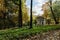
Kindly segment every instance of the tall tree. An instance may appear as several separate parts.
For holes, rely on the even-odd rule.
[[[52,6],[52,0],[49,0],[50,4],[50,7],[53,18],[55,22],[55,24],[56,24],[60,23],[56,20],[56,15],[55,17]]]
[[[0,5],[1,3],[0,8],[0,15],[2,12],[3,18],[3,25],[4,23],[3,27],[5,27],[5,20],[6,16],[5,11],[6,8],[4,4],[5,4],[4,0],[0,0]]]
[[[55,1],[53,4],[53,10],[56,17],[56,19],[59,23],[60,17],[60,1]]]
[[[19,27],[22,27],[22,0],[19,0],[19,17],[18,15],[19,19],[18,17],[19,21],[18,19]]]
[[[42,5],[42,9],[44,12],[44,14],[42,16],[47,19],[50,19],[50,13],[51,15],[50,11],[49,2],[46,2],[46,3]]]
[[[31,12],[30,17],[30,28],[32,28],[32,10],[33,0],[31,0],[31,3],[30,14]]]
[[[28,19],[28,15],[27,15],[27,8],[25,4],[26,0],[0,0],[1,2],[0,2],[1,5],[0,5],[0,14],[1,14],[0,17],[2,16],[2,17],[4,17],[5,21],[4,21],[5,23],[4,24],[6,23],[6,25],[9,25],[10,26],[12,24],[13,25],[12,22],[21,25],[21,24],[18,23],[23,21],[26,22],[27,20],[26,19]],[[18,16],[20,17],[20,15],[21,13],[23,14],[23,17],[18,19]],[[22,19],[22,21],[19,21],[20,19]],[[8,21],[8,23],[6,23]],[[0,19],[3,20],[3,19]],[[20,4],[20,3],[22,3]],[[23,6],[21,7],[21,6]],[[22,9],[20,10],[20,9]],[[20,14],[18,15],[18,14]],[[6,16],[4,17],[4,16]],[[7,17],[5,18],[5,17]],[[20,2],[21,1],[21,2]],[[21,11],[21,12],[20,11]],[[7,18],[7,19],[6,19]],[[23,18],[23,19],[22,19]],[[19,21],[19,22],[18,21]],[[3,23],[3,22],[2,22]],[[11,24],[10,24],[11,23]],[[9,24],[10,24],[10,25]]]

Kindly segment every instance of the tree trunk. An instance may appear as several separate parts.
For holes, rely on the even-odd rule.
[[[56,20],[55,24],[59,24],[58,20],[57,22]]]
[[[55,22],[55,24],[59,24],[59,22],[57,21],[52,8],[52,0],[50,0],[50,6],[51,12],[53,16],[53,18]]]
[[[32,10],[33,0],[31,0],[31,5],[30,14],[31,12],[30,17],[30,30],[32,27]]]
[[[18,18],[19,16],[18,21],[19,25],[17,26],[22,27],[22,0],[19,0],[20,4],[19,5],[19,13]]]
[[[5,14],[2,10],[1,12],[3,15],[3,23],[4,21],[3,25],[4,24],[2,28],[3,29],[5,29],[5,24],[6,16],[6,12]]]

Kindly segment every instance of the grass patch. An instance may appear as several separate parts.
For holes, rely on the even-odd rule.
[[[0,30],[0,40],[10,40],[8,39],[13,40],[14,39],[15,40],[21,38],[25,38],[29,36],[36,35],[38,33],[45,32],[51,30],[55,30],[60,29],[60,25],[45,25],[47,26],[42,26],[34,27],[31,29],[26,28],[22,28],[12,29]]]

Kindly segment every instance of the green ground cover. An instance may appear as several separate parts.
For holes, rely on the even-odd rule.
[[[38,26],[35,27],[35,25],[32,29],[24,28],[26,27],[23,28],[11,29],[0,30],[0,40],[16,40],[17,39],[18,40],[20,38],[25,38],[29,36],[36,35],[37,33],[41,34],[39,33],[44,32],[51,30],[55,30],[60,29],[60,25],[48,25],[44,26],[40,26],[36,27]]]

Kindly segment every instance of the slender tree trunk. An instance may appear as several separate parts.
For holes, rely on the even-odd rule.
[[[30,14],[31,12],[30,17],[30,30],[32,27],[32,10],[33,0],[31,0],[31,5]]]
[[[50,6],[51,12],[53,16],[55,23],[55,24],[59,24],[59,22],[57,21],[52,8],[52,0],[50,0]]]
[[[5,26],[6,15],[2,10],[3,16],[3,23],[4,21],[3,29],[5,29],[6,25]]]
[[[19,7],[19,17],[18,15],[19,19],[18,17],[19,20],[18,21],[19,25],[17,26],[22,27],[22,5],[21,7],[22,3],[22,0],[19,0],[19,4],[20,2]]]

